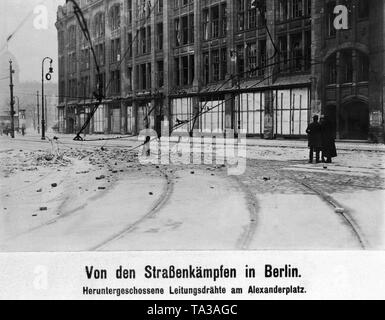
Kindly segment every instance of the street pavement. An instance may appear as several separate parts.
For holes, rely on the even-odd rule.
[[[229,176],[226,166],[215,164],[198,165],[190,164],[180,165],[140,164],[138,157],[142,151],[137,137],[121,136],[86,136],[89,141],[75,142],[73,136],[48,133],[45,142],[36,134],[23,137],[18,134],[15,139],[4,136],[0,137],[1,180],[0,185],[0,252],[27,251],[98,251],[163,250],[241,250],[288,249],[297,250],[384,249],[384,207],[385,149],[383,145],[342,142],[337,143],[338,155],[333,164],[307,164],[308,151],[306,141],[247,139],[247,164],[245,172],[238,176]]]

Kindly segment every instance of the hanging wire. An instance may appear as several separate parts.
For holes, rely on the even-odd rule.
[[[97,99],[97,101],[88,115],[87,119],[78,133],[74,139],[76,141],[83,141],[84,139],[80,136],[83,132],[89,125],[92,119],[100,105],[101,105],[104,98],[102,90],[102,81],[99,63],[98,63],[95,51],[93,47],[92,41],[86,20],[83,13],[81,9],[75,0],[66,0],[67,3],[70,2],[74,5],[74,12],[79,24],[82,31],[87,41],[89,42],[91,50],[93,54],[97,71],[99,91],[97,94],[94,94]],[[147,23],[155,9],[159,1],[160,0],[156,0],[152,8],[150,3],[151,10],[149,11],[143,24]],[[130,45],[128,45],[126,50],[121,60],[117,67],[119,69],[123,62],[130,51]],[[112,82],[112,78],[109,82],[105,88],[106,93]],[[131,45],[137,39],[138,35],[137,33],[131,41]]]
[[[263,20],[264,24],[264,28],[265,28],[268,34],[270,40],[274,48],[274,54],[270,57],[265,60],[267,61],[273,60],[276,56],[280,52],[272,36],[269,28],[267,24],[267,20],[265,17],[265,12],[264,10],[265,6],[262,0],[253,0],[250,4],[251,8],[259,9],[260,16]],[[238,73],[234,75],[232,74],[228,80],[227,80],[219,87],[215,91],[209,92],[213,94],[217,93],[230,81],[237,79],[238,83],[239,83],[241,75],[252,72],[258,71],[262,69],[260,66],[242,73]],[[195,125],[197,120],[200,116],[200,112],[201,112],[206,109],[208,102],[206,102],[201,108],[196,117],[194,117],[190,132],[190,136],[192,136]],[[182,126],[186,124],[186,122],[182,123],[178,123],[177,126]],[[265,68],[275,65],[275,64],[270,65],[262,67]]]
[[[88,126],[91,120],[102,102],[104,97],[103,93],[102,82],[102,78],[99,63],[95,52],[90,34],[87,23],[82,11],[79,6],[75,0],[66,0],[66,3],[71,2],[74,7],[74,13],[85,38],[88,42],[93,56],[97,75],[98,83],[97,87],[98,91],[93,93],[96,99],[97,99],[97,103],[93,106],[91,111],[88,116],[87,119],[78,133],[74,139],[76,141],[81,141],[84,139],[80,135]]]

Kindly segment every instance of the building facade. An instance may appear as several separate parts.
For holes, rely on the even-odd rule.
[[[95,102],[93,94],[100,82],[105,98],[84,133],[136,134],[146,127],[160,131],[161,122],[165,121],[174,132],[188,132],[195,129],[203,133],[221,133],[231,129],[236,132],[245,131],[251,136],[259,136],[269,139],[279,137],[293,138],[304,136],[306,128],[313,114],[328,114],[333,121],[338,139],[384,141],[384,67],[385,8],[383,0],[167,0],[78,0],[87,23],[96,57],[94,61],[89,44],[79,26],[70,3],[59,8],[57,22],[59,49],[59,95],[58,116],[60,131],[64,133],[74,133],[82,127]],[[346,28],[337,31],[333,24],[340,14],[334,10],[339,4],[347,7]],[[96,64],[101,68],[101,81],[97,79]]]

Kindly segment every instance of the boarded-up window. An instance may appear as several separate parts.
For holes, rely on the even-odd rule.
[[[224,133],[225,113],[225,101],[221,99],[222,100],[216,99],[204,100],[200,102],[200,109],[201,113],[200,118],[200,128],[201,132],[206,133]]]
[[[93,119],[94,133],[103,133],[104,131],[104,112],[105,108],[104,105],[100,105],[94,115]]]
[[[111,132],[114,133],[120,133],[120,108],[114,108],[113,110],[112,108],[111,121]]]
[[[131,106],[127,106],[127,133],[132,134],[133,132],[134,123],[133,112],[133,107]]]
[[[174,129],[174,132],[190,132],[192,124],[191,120],[193,116],[193,105],[192,98],[181,98],[179,99],[173,99],[171,103],[172,113],[172,121]]]
[[[275,115],[275,131],[277,135],[305,135],[305,131],[307,127],[309,118],[310,108],[309,98],[310,94],[310,90],[307,88],[298,88],[300,89],[277,90],[274,95],[274,99],[276,108]]]
[[[259,135],[263,134],[264,130],[264,93],[259,92],[257,93],[246,93],[241,95],[240,102],[239,110],[240,124],[240,129],[245,130],[247,134]]]

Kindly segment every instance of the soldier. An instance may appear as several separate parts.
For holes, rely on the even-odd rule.
[[[309,124],[309,125],[306,130],[306,132],[308,135],[308,145],[310,149],[309,156],[309,163],[313,163],[314,151],[316,154],[316,163],[320,163],[320,153],[322,146],[321,127],[318,121],[319,118],[318,115],[314,115],[316,116],[313,116],[313,122]]]

